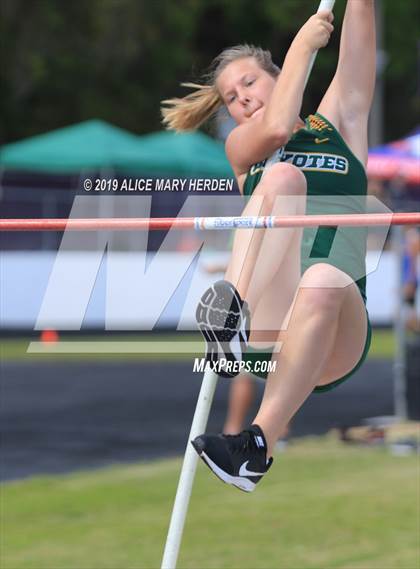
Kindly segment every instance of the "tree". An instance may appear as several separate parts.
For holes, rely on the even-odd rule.
[[[179,85],[182,80],[197,79],[216,54],[226,46],[244,42],[262,45],[270,49],[276,61],[281,62],[297,29],[318,6],[314,0],[190,0],[142,2],[137,0],[82,0],[71,2],[57,2],[53,0],[2,0],[0,59],[2,86],[0,90],[1,142],[8,142],[93,117],[101,118],[140,134],[160,128],[159,103],[161,99],[183,93]],[[391,139],[401,136],[415,126],[415,114],[419,109],[419,90],[416,75],[416,43],[417,23],[420,19],[420,4],[412,0],[383,0],[385,16],[385,43],[388,61],[385,71],[386,97],[386,138]],[[303,113],[314,110],[334,72],[337,59],[340,24],[345,4],[337,0],[335,9],[336,31],[328,47],[319,56],[305,96]]]

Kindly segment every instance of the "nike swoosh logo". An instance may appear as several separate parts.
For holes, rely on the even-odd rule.
[[[322,138],[324,139],[315,138],[315,143],[318,144],[319,144],[329,141],[329,138]]]
[[[265,473],[249,471],[247,468],[249,461],[246,461],[246,462],[242,464],[239,471],[239,475],[242,476],[263,476]]]

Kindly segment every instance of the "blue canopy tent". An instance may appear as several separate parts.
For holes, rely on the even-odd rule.
[[[402,139],[374,148],[369,151],[368,167],[368,175],[373,178],[385,180],[389,180],[397,176],[401,176],[407,184],[420,184],[420,127],[417,127],[412,134]]]

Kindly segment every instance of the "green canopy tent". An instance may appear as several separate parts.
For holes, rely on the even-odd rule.
[[[90,120],[78,124],[66,127],[20,141],[6,145],[0,148],[0,166],[5,169],[26,170],[48,173],[74,173],[85,169],[96,170],[108,168],[115,168],[116,152],[123,153],[134,150],[138,137],[124,130],[100,120]]]
[[[232,171],[226,158],[222,144],[200,132],[178,134],[171,132],[159,132],[143,136],[138,136],[100,120],[91,120],[3,146],[0,150],[0,167],[5,169],[64,174],[79,172],[83,170],[99,170],[110,169],[123,173],[135,173],[140,175],[193,176],[226,178],[233,176]]]
[[[145,174],[154,175],[175,175],[188,177],[199,176],[204,177],[227,178],[233,177],[233,173],[225,154],[223,144],[200,132],[177,133],[170,131],[164,131],[138,137],[138,144],[135,150],[124,153],[122,148],[118,150],[118,165],[124,171],[139,171]]]

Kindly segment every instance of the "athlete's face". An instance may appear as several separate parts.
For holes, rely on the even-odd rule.
[[[230,62],[222,71],[217,79],[216,85],[229,112],[233,119],[239,124],[252,120],[258,116],[263,112],[264,106],[268,103],[276,81],[277,80],[261,68],[253,57],[247,57]]]

